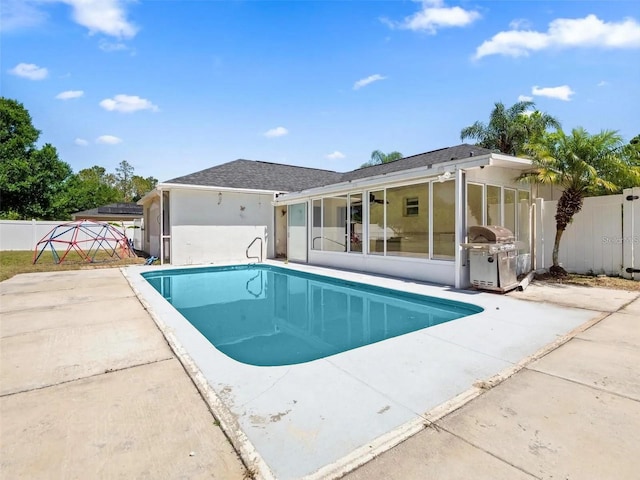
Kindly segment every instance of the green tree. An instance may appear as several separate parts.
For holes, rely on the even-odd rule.
[[[366,167],[388,163],[404,158],[401,152],[395,151],[386,154],[379,150],[374,150],[371,154],[371,160],[361,165],[361,168]]]
[[[134,186],[133,181],[134,171],[134,167],[125,160],[123,160],[116,168],[116,172],[115,176],[117,188],[120,190],[121,196],[121,200],[125,202],[131,202],[134,196]]]
[[[596,186],[589,191],[589,195],[604,195],[614,193],[619,193],[624,189],[640,186],[640,143],[638,143],[639,136],[632,139],[630,143],[621,146],[617,152],[615,161],[610,161],[603,165],[595,166],[602,175],[618,187],[613,191],[609,191],[601,186]]]
[[[151,176],[145,178],[141,176],[135,175],[132,177],[133,189],[133,201],[137,201],[141,198],[147,193],[154,189],[158,181],[157,179]]]
[[[111,203],[116,202],[120,200],[120,191],[116,188],[114,175],[106,173],[105,168],[100,166],[93,166],[93,167],[81,170],[76,174],[72,175],[67,181],[66,190],[64,197],[64,207],[68,215],[75,212],[86,210],[94,208]]]
[[[520,101],[508,108],[501,102],[496,102],[490,116],[488,124],[477,120],[473,125],[461,129],[460,137],[462,141],[468,138],[475,139],[478,146],[515,156],[523,154],[525,144],[530,143],[541,137],[550,128],[560,129],[560,123],[554,116],[535,110],[535,103],[531,101]]]
[[[555,218],[556,222],[556,233],[552,257],[553,265],[550,269],[550,274],[558,276],[566,275],[566,271],[559,265],[558,256],[562,235],[573,218],[582,208],[584,197],[598,187],[613,192],[619,187],[608,178],[610,172],[618,167],[621,161],[620,150],[622,138],[615,131],[605,131],[592,135],[582,128],[575,128],[569,136],[561,130],[543,135],[537,142],[528,144],[525,148],[533,160],[533,168],[520,176],[521,180],[545,184],[557,185],[563,188],[563,192],[558,202]]]
[[[51,144],[46,144],[40,148],[35,148],[40,133],[33,125],[29,113],[20,102],[0,96],[0,217],[6,218],[37,219],[56,219],[61,215],[59,197],[65,187],[65,181],[72,173],[70,166],[59,159],[56,149]]]

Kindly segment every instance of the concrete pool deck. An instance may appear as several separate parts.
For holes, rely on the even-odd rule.
[[[418,433],[350,474],[355,478],[538,478],[572,476],[579,478],[630,478],[640,467],[640,382],[637,366],[640,362],[640,293],[534,284],[524,292],[502,296],[401,282],[405,289],[436,288],[440,296],[462,296],[464,301],[482,305],[490,315],[476,325],[467,324],[464,329],[443,329],[396,342],[389,340],[366,352],[353,351],[308,364],[306,369],[257,375],[246,366],[227,373],[220,369],[228,363],[201,369],[201,379],[209,382],[257,451],[271,470],[275,459],[279,478],[298,478],[309,454],[325,462],[317,477],[346,471],[411,433]],[[79,477],[91,472],[98,476],[243,478],[244,469],[172,351],[117,270],[90,270],[86,271],[20,275],[0,284],[0,348],[1,477]],[[588,321],[607,317],[544,357],[526,365],[519,362],[540,348],[510,342],[524,333],[545,346]],[[524,367],[520,372],[441,419],[432,409],[461,393],[471,398],[484,391],[473,382]],[[452,352],[461,377],[451,382],[451,366],[413,356],[415,351]],[[321,401],[322,410],[310,420],[316,422],[317,434],[304,423],[304,406]],[[589,302],[592,309],[561,307],[527,300]],[[356,431],[364,421],[373,438],[351,448],[363,435]],[[404,358],[402,368],[387,369],[389,356]],[[434,392],[427,387],[445,379],[454,385]],[[297,438],[297,450],[287,450],[287,437]],[[484,335],[498,324],[502,332],[496,338]],[[541,328],[532,330],[528,318],[534,314]],[[195,353],[187,348],[190,357],[207,356],[212,352]],[[249,389],[235,389],[239,377]],[[423,429],[430,418],[437,427]],[[186,334],[171,328],[169,336]],[[305,391],[291,391],[297,385],[305,385]],[[377,282],[398,281],[374,277]],[[309,465],[312,476],[319,468]]]

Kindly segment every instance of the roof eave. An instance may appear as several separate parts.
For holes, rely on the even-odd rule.
[[[156,197],[159,195],[159,191],[158,191],[157,187],[147,193],[136,202],[136,204],[141,205],[146,205],[146,204],[151,202]]]
[[[453,160],[415,168],[380,174],[374,176],[361,178],[300,191],[298,192],[286,193],[283,197],[279,197],[278,201],[284,203],[301,198],[323,195],[329,193],[339,193],[356,188],[370,188],[385,184],[402,182],[408,180],[428,178],[437,176],[445,172],[461,168],[465,169],[490,165],[490,160],[491,154],[485,155]]]
[[[159,190],[184,189],[193,190],[204,190],[225,191],[243,193],[269,194],[282,193],[284,192],[281,190],[270,190],[258,189],[242,188],[228,187],[204,185],[185,184],[175,183],[162,183],[155,186]]]
[[[381,174],[304,190],[297,192],[287,193],[278,199],[277,203],[289,203],[294,200],[334,193],[341,193],[358,188],[369,188],[381,185],[438,176],[447,171],[462,169],[466,170],[488,166],[504,167],[524,170],[531,166],[531,160],[500,154],[491,153],[487,154],[446,161],[416,168]]]

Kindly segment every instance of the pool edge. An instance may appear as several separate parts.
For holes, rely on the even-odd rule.
[[[142,281],[147,282],[138,269],[132,269],[125,267],[120,267],[121,271],[135,295],[160,331],[205,403],[208,409],[218,422],[221,429],[247,471],[251,474],[250,478],[258,480],[278,480],[255,447],[243,431],[235,417],[224,404],[222,400],[211,386],[202,372],[166,323],[161,319],[161,315],[153,309],[151,304],[137,287],[130,274],[137,275]]]
[[[409,421],[357,448],[348,454],[302,477],[303,480],[332,480],[340,478],[401,443],[426,428],[438,428],[437,421],[462,407],[488,390],[497,386],[533,362],[553,351],[579,334],[604,319],[609,313],[601,313],[591,319],[581,323],[567,333],[559,336],[556,340],[543,346],[534,353],[522,359],[485,380],[478,381],[466,390]],[[148,284],[140,274],[142,267],[123,267],[122,270],[135,294],[149,313],[183,366],[213,415],[220,421],[220,426],[247,469],[253,473],[255,478],[268,480],[277,478],[239,426],[233,415],[228,410],[197,365],[186,352],[169,327],[159,318],[159,314],[150,309],[151,305],[144,299],[144,295],[136,288],[126,270],[128,270]]]
[[[405,441],[426,428],[440,429],[436,422],[459,409],[486,392],[499,385],[534,362],[545,356],[571,340],[576,336],[592,327],[611,314],[607,312],[602,312],[593,318],[579,325],[567,333],[559,337],[554,341],[542,347],[537,351],[485,380],[477,382],[471,387],[445,402],[440,404],[414,419],[380,436],[338,460],[304,477],[300,480],[337,480],[350,473]]]

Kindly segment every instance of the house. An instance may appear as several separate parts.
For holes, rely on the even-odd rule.
[[[142,206],[135,203],[114,203],[87,210],[76,212],[72,214],[72,220],[87,220],[107,222],[111,221],[120,222],[131,222],[135,220],[142,220],[143,216],[143,210]]]
[[[530,209],[532,198],[530,186],[515,179],[532,164],[528,160],[501,154],[476,146],[463,144],[404,158],[391,163],[357,169],[347,173],[245,160],[238,160],[158,184],[155,190],[140,200],[147,220],[144,241],[150,252],[173,264],[205,264],[223,260],[246,261],[248,255],[257,258],[285,256],[292,261],[398,276],[460,287],[470,285],[467,253],[462,246],[471,225],[502,225],[513,231],[520,242],[519,265],[523,271],[530,265],[531,221]]]
[[[141,233],[143,217],[143,207],[135,203],[128,202],[119,202],[105,205],[92,209],[76,212],[72,214],[72,220],[86,220],[111,223],[117,228],[122,231],[136,249],[141,249]]]
[[[262,239],[261,258],[286,255],[286,222],[281,218],[275,219],[283,211],[275,212],[273,204],[276,196],[285,192],[302,190],[339,181],[342,174],[332,171],[257,161],[240,159],[157,184],[155,189],[144,196],[138,203],[144,207],[145,227],[143,234],[143,249],[162,260],[176,265],[187,264],[205,264],[226,260],[246,261],[246,247],[257,237]]]

